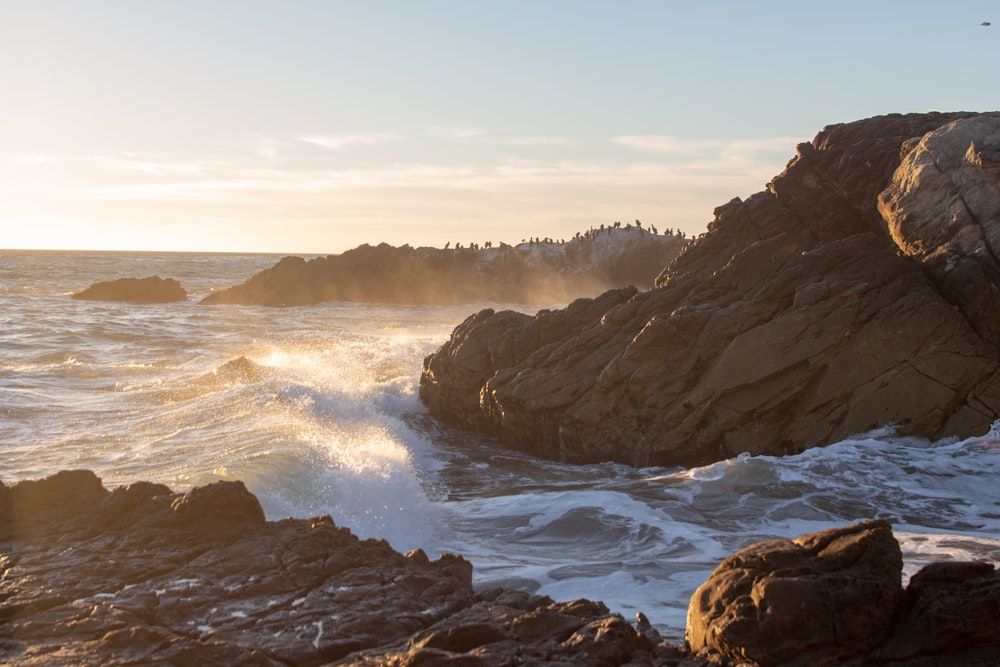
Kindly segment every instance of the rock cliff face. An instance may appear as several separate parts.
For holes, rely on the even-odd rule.
[[[95,300],[122,301],[134,303],[165,303],[187,300],[187,293],[175,279],[169,278],[164,279],[157,276],[142,278],[124,278],[108,281],[95,283],[83,291],[73,294],[72,298],[82,300]]]
[[[325,517],[267,522],[255,497],[239,482],[219,482],[178,495],[161,484],[142,482],[108,491],[91,471],[64,471],[49,477],[0,487],[0,660],[8,666],[157,665],[446,665],[484,667],[521,664],[575,667],[630,665],[702,667],[725,665],[802,665],[865,659],[864,664],[906,667],[996,665],[1000,659],[1000,630],[995,621],[1000,598],[1000,574],[988,563],[936,563],[926,567],[901,589],[899,548],[886,522],[869,522],[800,537],[756,544],[726,559],[690,599],[686,648],[667,645],[643,616],[634,626],[599,602],[580,600],[565,602],[506,589],[473,590],[469,562],[449,554],[432,561],[420,550],[401,555],[382,540],[361,540]]]
[[[363,245],[342,254],[308,260],[290,256],[241,284],[204,297],[202,304],[253,304],[271,306],[300,306],[332,301],[378,302],[382,303],[444,305],[490,301],[510,303],[561,303],[580,296],[598,294],[610,288],[630,284],[650,287],[659,271],[678,254],[686,241],[676,236],[655,235],[643,228],[632,227],[598,230],[565,243],[541,242],[484,249],[445,249]]]
[[[424,365],[420,389],[423,402],[444,422],[497,435],[501,445],[543,457],[579,463],[610,460],[636,465],[699,465],[745,452],[785,455],[889,424],[897,424],[901,432],[931,437],[983,434],[1000,415],[1000,201],[1000,113],[885,116],[826,128],[806,145],[764,192],[719,207],[706,235],[691,244],[660,274],[652,291],[618,290],[534,317],[486,310],[469,317]]]

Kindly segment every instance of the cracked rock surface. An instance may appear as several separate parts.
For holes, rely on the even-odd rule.
[[[469,562],[450,554],[432,561],[420,550],[401,555],[382,540],[361,540],[325,517],[267,522],[255,497],[239,482],[220,482],[177,495],[161,484],[142,482],[108,492],[92,472],[79,470],[0,487],[0,663],[14,667],[88,665],[320,665],[498,667],[506,665],[680,667],[841,664],[910,667],[984,667],[1000,664],[1000,572],[986,562],[939,562],[924,567],[902,590],[900,549],[887,522],[871,521],[785,540],[757,543],[725,559],[690,599],[686,647],[667,645],[641,613],[635,626],[597,601],[560,601],[508,589],[473,590]]]
[[[995,618],[1000,606],[1000,572],[987,562],[943,562],[930,564],[913,576],[905,591],[901,587],[902,558],[888,521],[867,521],[850,526],[821,531],[791,540],[781,539],[754,544],[725,559],[693,595],[689,606],[686,638],[691,650],[725,664],[803,666],[827,664],[985,667],[1000,662],[1000,629]]]
[[[267,522],[256,498],[239,482],[219,482],[178,495],[161,484],[142,482],[108,492],[90,471],[63,471],[45,479],[0,486],[0,664],[10,667],[104,665],[228,665],[423,664],[500,665],[507,664],[590,665],[635,664],[696,667],[707,663],[643,633],[596,601],[555,602],[545,597],[505,590],[473,591],[471,563],[450,554],[431,561],[421,550],[401,555],[383,540],[361,540],[326,517]]]
[[[422,401],[443,422],[496,435],[498,445],[542,457],[576,463],[615,461],[632,465],[702,465],[743,453],[781,455],[831,443],[891,423],[902,433],[932,438],[982,435],[1000,415],[1000,196],[996,156],[1000,133],[1000,114],[934,113],[885,116],[824,128],[761,193],[718,207],[707,232],[666,267],[651,290],[621,289],[532,317],[487,309],[469,317],[423,365],[420,389]]]

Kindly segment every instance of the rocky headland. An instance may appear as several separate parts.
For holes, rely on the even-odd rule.
[[[109,281],[98,282],[83,290],[71,295],[73,299],[84,300],[121,301],[132,303],[167,303],[187,300],[188,296],[186,292],[177,280],[170,278],[165,279],[157,276],[141,278],[128,277]]]
[[[440,349],[424,361],[419,394],[432,413],[445,423],[494,435],[501,446],[552,459],[574,462],[616,461],[634,465],[700,465],[742,453],[788,455],[892,423],[900,433],[932,437],[983,435],[1000,412],[1000,113],[933,113],[885,116],[824,128],[761,193],[719,206],[706,234],[686,246],[646,292],[626,287],[535,315],[484,310],[469,317]]]
[[[561,601],[507,589],[475,590],[471,563],[448,553],[432,561],[420,550],[401,555],[382,540],[360,540],[327,517],[267,521],[256,498],[239,482],[219,482],[178,494],[161,484],[142,482],[108,491],[91,471],[76,470],[0,488],[0,662],[11,667],[75,665],[417,665],[488,666],[515,665],[613,666],[804,665],[836,663],[909,666],[994,665],[1000,660],[1000,575],[990,563],[939,563],[925,567],[902,590],[900,549],[887,522],[871,521],[786,540],[759,543],[728,557],[693,595],[689,608],[686,647],[669,645],[642,615],[632,624],[597,601]]]
[[[277,306],[301,306],[333,301],[370,302],[413,305],[446,305],[489,302],[550,304],[563,303],[581,296],[593,296],[611,288],[632,284],[649,287],[663,267],[678,254],[688,240],[676,235],[656,234],[638,224],[610,225],[581,234],[568,241],[534,240],[514,246],[438,248],[366,244],[340,254],[309,259],[290,255],[241,284],[212,293],[200,301],[204,304],[235,304]]]

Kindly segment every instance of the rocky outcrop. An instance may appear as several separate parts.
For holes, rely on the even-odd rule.
[[[764,192],[719,207],[707,233],[691,244],[658,276],[655,289],[643,292],[620,290],[533,317],[484,310],[468,318],[439,350],[425,359],[420,386],[421,399],[444,422],[496,435],[500,445],[551,459],[582,463],[609,460],[636,465],[700,465],[742,453],[786,455],[893,423],[901,433],[935,437],[983,434],[1000,415],[1000,254],[1000,174],[993,164],[1000,137],[1000,113],[885,116],[826,128],[806,145]]]
[[[157,276],[142,278],[125,278],[95,283],[83,291],[73,294],[72,298],[82,300],[92,300],[121,301],[133,303],[167,303],[187,300],[187,293],[175,279],[169,278],[164,279]]]
[[[806,665],[855,660],[854,664],[906,666],[995,665],[1000,659],[1000,574],[989,563],[936,563],[923,568],[902,591],[900,550],[886,522],[873,521],[787,540],[760,542],[726,559],[691,598],[685,648],[666,644],[640,613],[635,627],[597,601],[559,601],[510,589],[473,590],[470,563],[452,554],[431,560],[420,550],[401,555],[382,540],[361,540],[325,517],[267,522],[255,497],[239,482],[219,482],[178,495],[162,484],[142,482],[108,491],[92,472],[77,470],[0,488],[0,663],[11,666],[176,664],[193,665],[503,665],[707,667],[711,665]]]
[[[287,257],[241,284],[209,295],[200,302],[204,304],[252,304],[270,306],[299,306],[334,301],[445,305],[491,301],[510,303],[563,303],[580,296],[593,296],[610,288],[631,284],[649,287],[660,270],[679,253],[686,241],[678,236],[653,234],[644,228],[631,226],[594,231],[565,243],[537,242],[483,249],[463,248],[449,249],[362,245],[345,253],[307,260],[300,257]]]
[[[686,653],[647,636],[596,601],[559,602],[517,591],[472,589],[472,566],[459,556],[445,555],[432,561],[420,550],[401,555],[382,540],[361,540],[326,517],[267,522],[256,498],[239,482],[219,482],[179,495],[161,484],[142,482],[108,491],[91,471],[64,471],[45,479],[0,487],[0,663],[10,667],[149,664],[202,665],[438,664],[499,665],[521,662],[553,665],[676,664]]]
[[[1000,627],[995,620],[1000,607],[1000,574],[990,563],[934,563],[915,574],[905,592],[901,586],[902,563],[899,546],[887,521],[869,521],[846,527],[828,530],[793,539],[757,543],[727,558],[691,598],[685,637],[692,652],[743,665],[812,665],[842,663],[877,665],[994,665],[1000,663]]]

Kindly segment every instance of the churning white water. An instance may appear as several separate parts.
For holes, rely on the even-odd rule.
[[[566,466],[500,451],[476,436],[440,429],[426,414],[417,396],[420,365],[478,305],[442,308],[338,303],[287,309],[196,304],[209,290],[230,286],[277,262],[276,256],[243,255],[0,251],[0,479],[8,483],[71,468],[92,468],[109,487],[141,480],[162,481],[178,491],[219,479],[242,479],[261,501],[269,518],[327,514],[362,537],[385,538],[401,552],[418,547],[433,555],[452,550],[473,561],[478,586],[517,586],[559,599],[598,598],[630,618],[640,609],[670,638],[681,639],[688,597],[727,554],[761,539],[787,537],[870,518],[890,519],[903,547],[907,575],[931,560],[954,558],[1000,561],[1000,433],[934,442],[895,436],[890,427],[791,457],[742,457],[695,469],[635,469],[617,465]],[[191,295],[188,302],[159,305],[74,301],[68,296],[99,280],[148,275],[177,278]]]

